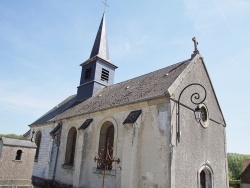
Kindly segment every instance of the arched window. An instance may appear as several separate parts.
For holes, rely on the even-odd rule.
[[[41,139],[42,135],[40,131],[38,133],[37,131],[35,142],[37,146],[35,157],[36,162],[38,159],[40,147]]]
[[[72,127],[69,131],[68,135],[66,148],[65,159],[65,164],[68,165],[73,165],[74,163],[75,150],[76,144],[77,132],[76,128]]]
[[[100,131],[99,147],[98,151],[98,155],[100,159],[103,159],[107,161],[107,160],[112,158],[113,156],[114,135],[114,127],[112,123],[110,122],[105,122],[102,126],[101,130]],[[100,160],[97,164],[97,168],[100,169],[104,169],[105,167],[105,162],[100,162]],[[107,170],[111,170],[112,168],[112,162],[110,161],[109,160],[106,164],[106,168]]]
[[[213,188],[212,170],[209,166],[205,165],[203,165],[200,169],[198,173],[198,188]]]
[[[200,173],[200,188],[206,188],[206,175],[203,169]]]
[[[21,160],[22,152],[22,150],[17,150],[16,155],[16,156],[15,160]]]

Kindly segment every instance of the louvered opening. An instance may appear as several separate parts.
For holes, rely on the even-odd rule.
[[[109,77],[109,71],[103,68],[102,69],[101,80],[103,81],[107,81],[108,83]]]
[[[85,79],[89,79],[91,75],[91,66],[89,69],[88,67],[85,71]]]

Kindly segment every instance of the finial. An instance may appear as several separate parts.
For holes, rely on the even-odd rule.
[[[104,4],[104,13],[106,11],[106,7],[109,7],[108,3],[107,5],[107,0],[101,2]]]
[[[192,40],[194,43],[194,54],[199,53],[199,51],[197,47],[198,45],[198,43],[195,37],[193,37]]]

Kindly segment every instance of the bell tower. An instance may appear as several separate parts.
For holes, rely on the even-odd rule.
[[[109,57],[108,43],[107,38],[105,20],[105,12],[102,17],[101,21],[95,40],[91,53],[90,58],[86,61],[80,65],[82,68],[80,84],[78,87],[76,100],[78,101],[82,101],[87,99],[91,97],[97,92],[105,87],[113,84],[114,82],[114,77],[116,66],[110,62]]]

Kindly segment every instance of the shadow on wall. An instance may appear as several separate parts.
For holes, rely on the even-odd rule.
[[[49,188],[70,188],[74,187],[72,185],[62,184],[58,182],[51,180],[45,180],[41,178],[34,176],[32,176],[32,183],[34,186],[34,188],[40,188],[44,187]]]

